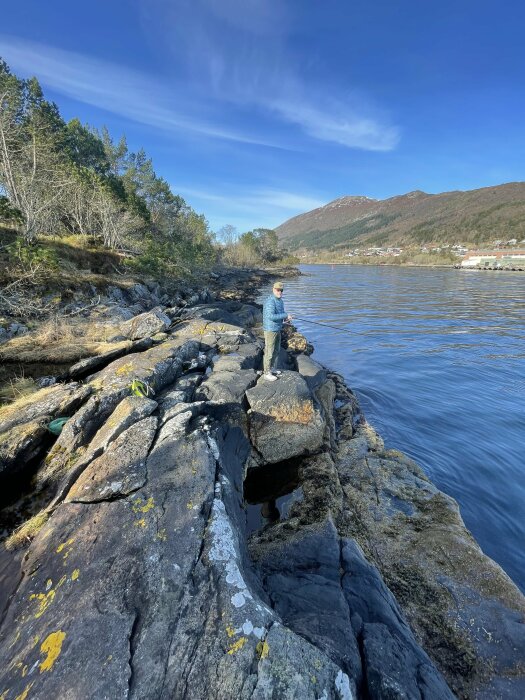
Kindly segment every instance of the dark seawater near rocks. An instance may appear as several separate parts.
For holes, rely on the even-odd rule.
[[[22,506],[28,494],[13,490],[3,512],[6,535],[21,521],[24,525],[1,545],[0,696],[5,700],[156,698],[379,699],[515,698],[524,696],[525,599],[499,566],[485,556],[464,526],[456,502],[438,490],[413,461],[398,451],[388,450],[362,414],[356,397],[341,377],[310,359],[308,342],[295,333],[294,350],[282,351],[283,375],[270,385],[261,376],[260,308],[236,300],[212,300],[154,312],[165,326],[161,339],[116,359],[110,357],[82,382],[41,390],[23,411],[0,412],[0,438],[13,477],[29,453],[31,458],[22,471],[38,509],[29,523]],[[42,443],[41,427],[65,408],[70,417],[58,439]],[[9,436],[13,430],[25,438],[18,462]],[[265,503],[263,520],[247,523],[247,510]],[[271,502],[279,502],[284,517],[276,518]],[[137,385],[148,388],[148,397],[132,391]]]

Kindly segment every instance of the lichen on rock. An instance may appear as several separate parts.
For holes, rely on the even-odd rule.
[[[4,614],[0,626],[0,697],[12,698],[179,698],[336,700],[398,698],[441,700],[454,697],[514,699],[523,687],[523,597],[495,564],[483,555],[464,526],[456,502],[437,490],[415,463],[397,451],[385,450],[382,439],[361,416],[356,398],[340,378],[307,357],[308,344],[297,345],[277,383],[258,379],[263,346],[253,329],[261,309],[238,301],[241,292],[232,290],[228,302],[201,298],[149,314],[151,341],[119,358],[107,355],[98,367],[85,385],[66,384],[37,396],[9,418],[3,434],[32,425],[68,406],[71,416],[46,458],[35,448],[34,479],[47,499],[36,518],[17,531],[23,551],[8,556]],[[282,520],[262,523],[246,536],[245,472],[265,475],[292,467],[298,497]],[[142,381],[155,390],[154,399],[130,395],[131,381]],[[126,326],[135,334],[146,319],[134,318]],[[270,482],[260,491],[266,502],[274,497]],[[7,446],[19,444],[12,435]]]

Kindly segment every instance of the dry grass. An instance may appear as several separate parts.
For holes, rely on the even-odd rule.
[[[14,377],[4,384],[0,386],[0,404],[9,404],[33,395],[38,390],[38,386],[33,378],[23,376],[23,374],[20,376]]]
[[[42,510],[27,521],[13,532],[5,541],[5,549],[12,550],[18,549],[29,544],[47,522],[49,518],[49,513],[43,510]]]
[[[69,319],[56,316],[41,325],[36,333],[32,334],[32,342],[39,346],[43,347],[55,342],[61,342],[65,344],[72,342],[83,335],[78,324],[72,323]]]
[[[0,421],[6,421],[13,418],[21,409],[31,403],[45,400],[46,396],[56,390],[56,386],[50,386],[38,390],[33,393],[21,396],[12,402],[4,406],[0,407]]]
[[[62,316],[55,316],[42,324],[31,333],[12,339],[0,347],[0,361],[11,363],[70,364],[80,359],[93,356],[114,349],[124,346],[130,341],[120,341],[116,343],[108,343],[107,339],[120,334],[118,325],[105,323],[94,323],[88,319],[70,318]]]

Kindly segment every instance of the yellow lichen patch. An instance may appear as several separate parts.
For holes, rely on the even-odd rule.
[[[24,665],[21,673],[23,678],[24,677],[27,675],[28,670],[28,666],[27,665]]]
[[[142,513],[146,513],[154,508],[155,504],[153,497],[149,497],[149,499],[145,502],[139,498],[135,499],[134,503],[132,507],[133,512],[137,513],[141,512]]]
[[[164,528],[157,533],[156,538],[162,541],[166,541],[167,540],[167,536],[166,531]]]
[[[38,611],[35,613],[34,618],[37,619],[41,617],[46,611],[49,606],[53,601],[55,597],[56,593],[54,589],[52,589],[46,593],[31,594],[30,600],[35,600],[39,601]]]
[[[104,386],[104,382],[99,378],[100,379],[95,379],[91,381],[89,385],[90,385],[95,393],[100,391],[103,387]]]
[[[135,522],[135,526],[145,528],[146,526],[146,522],[144,518],[141,519],[136,521]]]
[[[47,655],[43,662],[40,663],[40,673],[51,670],[56,660],[61,652],[63,642],[66,636],[66,634],[60,630],[49,634],[40,647],[41,653],[46,654]]]
[[[188,510],[192,510],[193,508],[193,504],[192,502],[188,502],[186,505],[186,506]]]
[[[0,694],[0,700],[6,700],[7,698],[7,696],[10,691],[10,689],[8,689],[4,691]]]
[[[270,648],[267,642],[265,641],[261,641],[257,644],[256,649],[256,651],[259,659],[264,659],[268,657]]]
[[[104,661],[104,666],[105,666],[109,663],[110,663],[113,658],[113,655],[110,654],[107,658],[105,662]]]
[[[226,630],[228,637],[233,637],[235,634],[235,630],[229,624],[226,628]]]
[[[62,543],[57,547],[56,552],[57,553],[61,553],[65,548],[70,546],[74,541],[74,538],[70,538],[67,542],[63,543]]]
[[[40,636],[39,635],[35,635],[35,637],[33,637],[31,644],[31,648],[35,648],[40,640]]]
[[[52,588],[52,581],[51,579],[47,579],[45,588],[47,592],[48,591]]]
[[[311,401],[307,400],[298,405],[286,407],[280,406],[272,407],[267,413],[277,421],[289,423],[309,424],[315,417],[313,405]]]
[[[76,581],[79,577],[80,571],[79,569],[75,569],[72,573],[71,578],[72,581]]]
[[[57,588],[62,586],[66,581],[67,580],[67,576],[65,575],[63,575],[59,581],[57,585]]]
[[[133,364],[129,362],[120,367],[115,371],[115,375],[120,376],[126,375],[131,373],[133,370]]]
[[[28,696],[30,690],[34,683],[35,682],[30,682],[26,687],[23,692],[16,697],[15,700],[26,700]]]
[[[243,648],[246,643],[247,643],[248,639],[245,637],[240,637],[236,642],[231,645],[227,651],[228,654],[232,655]]]

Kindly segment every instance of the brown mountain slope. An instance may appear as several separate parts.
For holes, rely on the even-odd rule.
[[[525,181],[468,191],[455,191],[438,194],[429,194],[417,191],[383,200],[376,200],[365,197],[342,197],[324,206],[293,218],[280,225],[276,230],[281,242],[291,250],[302,248],[313,250],[351,248],[364,244],[371,246],[400,245],[405,246],[432,243],[465,243],[475,245],[491,242],[496,239],[508,240],[515,237],[519,242],[525,238]]]

